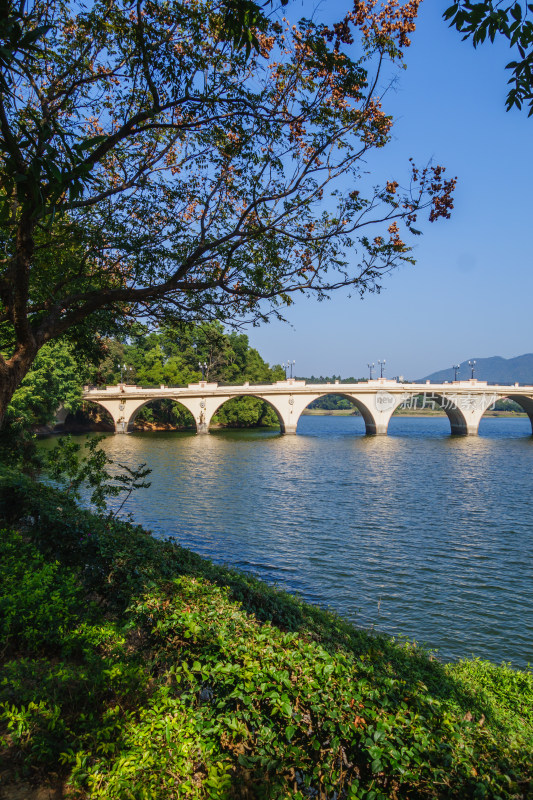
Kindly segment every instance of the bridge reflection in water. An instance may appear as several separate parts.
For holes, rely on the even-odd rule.
[[[342,396],[352,401],[363,417],[367,434],[387,434],[390,418],[399,406],[422,394],[431,395],[432,401],[441,406],[449,418],[452,434],[476,435],[482,415],[499,399],[511,399],[520,405],[529,416],[533,428],[533,386],[507,385],[492,385],[475,379],[441,384],[407,384],[385,379],[380,379],[352,384],[331,383],[325,384],[310,384],[292,378],[272,384],[225,386],[205,381],[183,387],[144,388],[136,385],[120,384],[103,388],[85,386],[83,400],[101,405],[111,416],[117,433],[125,433],[131,429],[136,416],[142,407],[153,401],[172,400],[184,406],[193,416],[197,433],[208,433],[210,424],[217,410],[228,400],[243,397],[255,397],[269,404],[277,415],[282,433],[295,434],[299,418],[307,406],[314,400],[329,395]]]

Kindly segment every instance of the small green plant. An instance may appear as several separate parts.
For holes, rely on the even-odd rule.
[[[89,439],[85,444],[86,456],[80,455],[81,446],[69,436],[58,439],[56,447],[47,453],[44,464],[44,468],[51,478],[63,486],[67,494],[79,500],[81,486],[86,485],[91,490],[90,501],[99,513],[104,513],[108,506],[108,499],[124,494],[122,502],[114,512],[108,512],[111,518],[117,517],[134,490],[150,487],[151,483],[144,480],[151,472],[144,462],[134,469],[122,464],[117,464],[124,472],[118,473],[107,468],[116,463],[98,446],[104,437],[100,436]]]

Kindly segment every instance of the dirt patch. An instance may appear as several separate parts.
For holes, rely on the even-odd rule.
[[[64,800],[65,795],[62,783],[54,785],[32,785],[26,782],[8,783],[0,782],[0,800]]]

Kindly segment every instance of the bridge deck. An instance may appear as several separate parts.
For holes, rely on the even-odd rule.
[[[192,397],[210,395],[236,394],[241,395],[274,394],[285,394],[289,391],[294,394],[336,393],[361,393],[372,394],[379,390],[385,390],[392,393],[402,392],[417,393],[430,392],[436,394],[443,392],[478,393],[494,392],[506,396],[508,392],[533,395],[533,385],[520,385],[516,383],[509,385],[489,384],[483,381],[473,380],[448,382],[439,384],[427,382],[423,383],[401,383],[392,380],[380,379],[350,384],[338,382],[332,383],[309,384],[305,381],[287,380],[269,384],[250,384],[228,385],[205,381],[185,386],[172,386],[146,387],[128,384],[121,384],[103,387],[89,386],[84,387],[84,399],[95,399],[99,396],[107,398],[124,396],[124,394],[136,396],[166,397],[178,394]]]

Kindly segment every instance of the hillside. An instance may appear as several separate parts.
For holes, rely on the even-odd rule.
[[[508,359],[497,356],[486,358],[468,359],[476,361],[475,377],[480,380],[485,380],[491,383],[511,384],[517,382],[524,384],[533,384],[533,352]],[[452,367],[448,367],[425,376],[417,380],[437,382],[452,381],[454,375]],[[467,360],[461,363],[458,378],[464,380],[470,378],[471,370]]]

